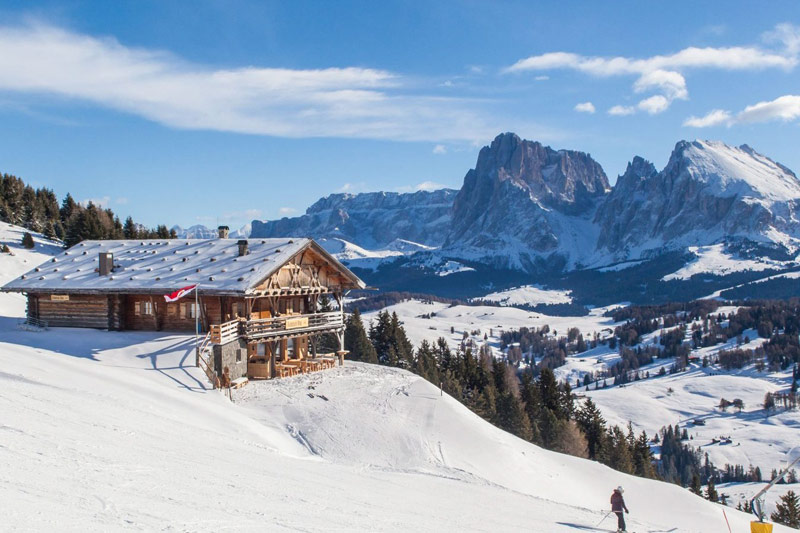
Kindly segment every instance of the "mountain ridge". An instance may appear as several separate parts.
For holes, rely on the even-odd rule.
[[[477,268],[504,269],[531,274],[570,272],[633,261],[650,260],[675,251],[690,257],[698,247],[718,245],[731,257],[759,255],[782,261],[794,261],[800,245],[800,182],[794,172],[746,145],[735,147],[719,141],[679,141],[661,171],[643,157],[634,156],[612,187],[602,167],[588,153],[549,147],[505,132],[479,151],[475,167],[466,172],[461,189],[399,193],[332,194],[317,201],[302,216],[272,221],[253,221],[252,237],[307,235],[320,240],[353,268],[368,260],[370,270],[399,260],[424,270],[449,261],[463,262]],[[416,243],[400,251],[389,249],[392,242]]]

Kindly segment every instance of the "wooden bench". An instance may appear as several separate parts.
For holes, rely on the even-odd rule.
[[[282,363],[275,363],[276,375],[282,378],[296,376],[299,370],[296,366]]]

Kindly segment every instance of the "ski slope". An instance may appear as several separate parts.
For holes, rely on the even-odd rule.
[[[590,531],[605,514],[612,486],[625,485],[631,532],[724,531],[722,507],[705,501],[676,486],[624,475],[592,462],[546,451],[491,426],[432,385],[403,370],[348,362],[344,367],[290,379],[253,383],[233,394],[233,403],[218,391],[209,390],[203,374],[194,366],[193,337],[162,332],[112,332],[64,328],[36,332],[16,328],[25,302],[0,293],[0,501],[4,501],[4,531],[107,531],[130,530],[207,531],[510,531],[565,532]],[[13,261],[47,259],[47,249],[14,256],[0,255],[0,272],[7,276]],[[750,517],[726,508],[733,530],[746,531]],[[602,524],[611,529],[612,518]]]

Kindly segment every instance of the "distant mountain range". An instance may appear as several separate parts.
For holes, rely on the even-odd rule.
[[[764,276],[795,268],[800,242],[800,181],[792,171],[745,145],[736,148],[717,141],[678,141],[665,168],[660,171],[642,157],[634,157],[612,187],[603,169],[589,154],[571,150],[557,150],[506,132],[480,150],[475,167],[467,172],[461,189],[395,193],[334,194],[318,200],[301,216],[271,221],[252,221],[251,237],[311,236],[379,285],[414,290],[426,275],[435,275],[435,289],[453,293],[446,287],[462,285],[455,279],[479,279],[483,288],[532,279],[563,283],[581,273],[636,272],[635,267],[646,270],[633,277],[648,285],[694,280],[709,276],[724,277],[735,273],[737,282],[748,272],[761,272]],[[653,289],[644,288],[645,300]]]
[[[202,239],[215,238],[218,236],[218,232],[217,228],[211,228],[199,224],[184,228],[178,225],[173,226],[171,229],[175,231],[179,239]],[[251,230],[251,225],[247,224],[236,230],[230,231],[229,236],[231,238],[246,238],[250,236]]]

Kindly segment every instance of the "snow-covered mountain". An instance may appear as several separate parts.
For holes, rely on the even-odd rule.
[[[598,204],[608,193],[610,186],[602,168],[589,154],[568,150],[554,150],[539,143],[524,140],[512,133],[503,133],[480,151],[476,166],[466,174],[463,185],[454,202],[451,227],[444,248],[449,255],[476,259],[505,267],[535,270],[542,268],[571,268],[590,250],[597,237],[591,219]]]
[[[441,246],[450,227],[450,215],[456,191],[448,189],[431,191],[419,191],[411,193],[382,192],[354,194],[333,194],[316,201],[302,216],[265,222],[253,220],[251,237],[279,237],[293,235],[311,236],[317,240],[330,239],[339,239],[369,250],[382,249],[400,240],[431,247]]]
[[[411,193],[334,194],[317,201],[303,216],[267,222],[253,221],[253,237],[308,235],[320,241],[345,263],[374,272],[371,284],[405,290],[439,290],[443,283],[422,280],[440,273],[444,265],[458,263],[477,285],[503,289],[518,285],[542,284],[541,277],[585,272],[608,273],[639,268],[635,276],[619,275],[614,284],[632,280],[626,297],[634,302],[652,297],[652,284],[673,281],[690,282],[695,275],[734,276],[732,285],[753,280],[746,273],[766,271],[764,276],[800,267],[800,181],[791,170],[746,146],[733,147],[717,141],[679,141],[663,171],[641,157],[634,157],[612,188],[601,166],[588,154],[573,150],[556,150],[505,132],[480,151],[475,167],[465,174],[462,189]],[[679,294],[667,287],[657,299],[698,297],[727,287],[719,285],[704,293],[701,286]],[[477,297],[487,294],[465,293],[452,278],[445,293],[458,297]],[[576,301],[597,304],[612,300],[588,301],[575,291]],[[575,289],[571,280],[557,287],[562,290]]]
[[[170,228],[176,232],[178,238],[183,239],[203,239],[216,238],[218,234],[218,230],[215,228],[210,228],[204,225],[197,224],[186,228],[176,225]],[[251,228],[251,224],[247,224],[236,230],[230,231],[229,236],[231,238],[246,238],[250,236]]]
[[[634,158],[599,210],[595,220],[601,229],[597,245],[598,251],[608,251],[621,260],[638,258],[671,249],[746,241],[778,248],[793,255],[800,241],[800,222],[797,217],[800,206],[800,182],[792,171],[755,151],[747,145],[732,147],[720,142],[706,141],[681,141],[676,146],[666,167],[660,172],[641,158]]]

